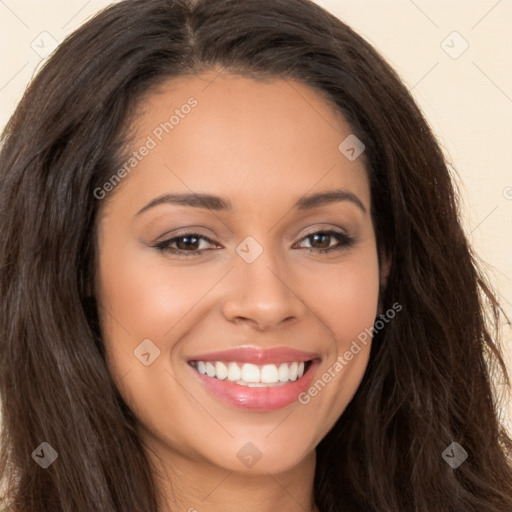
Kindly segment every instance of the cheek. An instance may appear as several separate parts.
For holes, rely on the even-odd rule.
[[[378,307],[379,279],[377,264],[371,265],[365,265],[361,263],[357,263],[346,269],[340,280],[337,290],[333,295],[332,306],[333,329],[337,334],[340,352],[353,339],[357,337],[364,329],[373,326]]]
[[[299,401],[311,415],[324,419],[321,428],[316,432],[318,442],[326,434],[343,412],[357,390],[365,372],[369,357],[371,344],[371,334],[378,308],[379,282],[379,269],[376,251],[369,250],[333,268],[325,267],[317,276],[317,281],[326,283],[321,292],[317,285],[318,293],[313,303],[320,318],[330,331],[332,343],[328,356],[322,363],[309,389],[299,397]]]
[[[187,315],[204,295],[215,281],[215,275],[202,271],[199,266],[181,267],[161,259],[158,263],[148,262],[149,257],[136,255],[131,257],[128,256],[114,266],[109,265],[107,257],[103,258],[100,268],[101,292],[105,307],[109,309],[111,316],[128,331],[138,335],[160,339],[171,331],[175,323]]]
[[[181,329],[194,307],[214,283],[215,275],[207,275],[196,266],[187,267],[174,265],[164,258],[155,258],[154,250],[132,246],[130,242],[124,241],[123,257],[119,257],[118,244],[105,243],[100,253],[98,273],[98,294],[100,305],[100,317],[102,334],[111,371],[119,386],[125,394],[134,395],[147,387],[154,388],[160,386],[155,379],[169,377],[164,371],[168,365],[168,354],[173,348],[182,333]],[[147,368],[137,357],[148,352],[149,348],[151,364]]]
[[[126,251],[122,259],[114,258],[117,251],[105,245],[99,261],[99,287],[101,328],[109,366],[113,377],[123,398],[139,419],[153,430],[169,421],[174,415],[174,410],[187,410],[186,397],[174,378],[169,356],[179,345],[179,340],[189,328],[194,315],[194,310],[208,291],[218,280],[217,273],[210,268],[207,273],[199,266],[181,266],[159,257],[156,262],[154,253],[144,250]],[[149,353],[149,365],[144,365],[143,353]],[[183,427],[180,432],[186,434],[187,428]]]
[[[309,302],[308,306],[324,321],[337,341],[338,351],[344,351],[346,346],[361,333],[364,329],[372,326],[377,314],[379,291],[379,276],[378,259],[374,250],[368,250],[337,264],[327,265],[311,274],[307,287],[311,287],[309,294],[305,292],[305,296]]]

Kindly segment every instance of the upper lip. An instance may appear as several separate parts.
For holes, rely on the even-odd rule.
[[[310,352],[300,351],[294,349],[283,347],[278,347],[269,349],[265,349],[249,347],[238,347],[230,350],[212,352],[203,354],[199,354],[189,358],[188,361],[230,361],[257,364],[293,362],[305,362],[314,359],[319,358],[318,354]]]

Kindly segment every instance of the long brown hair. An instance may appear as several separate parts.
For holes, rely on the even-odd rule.
[[[492,375],[509,383],[496,333],[501,311],[461,228],[454,188],[443,156],[433,134],[405,86],[374,49],[346,25],[309,0],[127,0],[110,6],[68,37],[33,80],[3,134],[0,161],[0,344],[0,391],[2,414],[0,465],[6,500],[12,512],[99,512],[156,511],[158,502],[151,466],[135,430],[136,420],[116,389],[106,364],[94,295],[96,225],[100,203],[93,193],[118,169],[126,143],[126,121],[143,93],[171,77],[215,69],[259,78],[265,76],[298,80],[316,89],[341,112],[365,147],[366,165],[371,188],[373,217],[379,249],[391,256],[392,265],[381,303],[384,311],[397,301],[404,310],[374,335],[368,369],[351,403],[318,447],[314,498],[321,511],[396,512],[510,512],[512,508],[512,442],[499,422],[497,394],[493,392]],[[58,452],[58,461],[44,470],[30,456],[45,441]],[[454,441],[468,453],[468,459],[455,470],[440,455]]]

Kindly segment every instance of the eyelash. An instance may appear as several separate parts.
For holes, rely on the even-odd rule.
[[[175,255],[187,257],[201,255],[206,249],[191,251],[186,251],[168,247],[173,243],[184,238],[195,238],[206,241],[211,244],[215,245],[214,241],[207,237],[198,233],[189,232],[160,242],[154,246],[156,248],[162,252],[169,252]],[[315,232],[310,233],[301,239],[302,240],[321,234],[329,236],[338,240],[338,244],[332,247],[321,249],[305,248],[308,252],[317,253],[328,253],[334,251],[338,251],[350,247],[355,243],[354,239],[340,232],[332,230],[320,230]]]

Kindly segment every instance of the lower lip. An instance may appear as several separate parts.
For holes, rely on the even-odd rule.
[[[257,411],[267,411],[279,409],[298,401],[298,396],[305,391],[310,385],[315,371],[319,364],[319,360],[313,360],[309,367],[307,372],[300,378],[288,384],[272,387],[249,387],[225,380],[221,380],[201,374],[191,366],[192,370],[200,380],[212,394],[224,401],[239,408]]]

